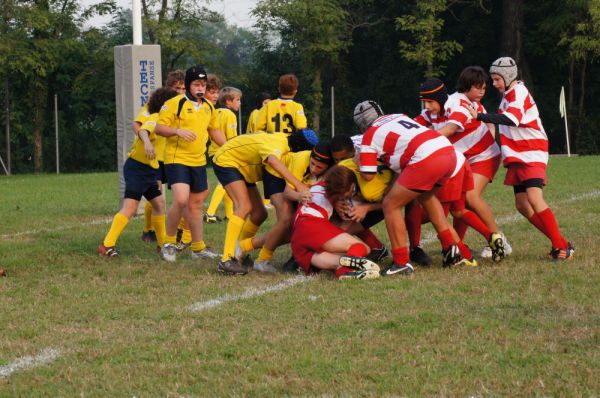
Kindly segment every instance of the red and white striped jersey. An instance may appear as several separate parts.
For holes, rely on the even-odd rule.
[[[424,160],[437,151],[452,147],[448,139],[436,131],[426,128],[404,114],[392,114],[382,116],[376,120],[363,136],[360,153],[360,171],[368,173],[377,172],[377,160],[381,161],[397,174],[406,166]]]
[[[333,213],[334,208],[332,202],[325,196],[325,186],[323,181],[314,185],[309,189],[312,194],[311,202],[300,205],[297,213],[297,217],[304,216],[322,218],[329,220]]]
[[[424,108],[421,113],[414,120],[418,123],[424,126],[434,130],[438,130],[447,124],[447,120],[445,115],[439,114],[435,114],[430,111]]]
[[[546,166],[548,161],[548,140],[539,116],[539,112],[534,100],[523,83],[520,82],[505,92],[499,107],[499,112],[505,115],[514,122],[515,126],[499,125],[503,162],[505,166],[514,163],[522,163],[539,166]]]
[[[457,149],[464,154],[470,164],[494,158],[500,155],[500,150],[497,145],[491,132],[485,123],[472,118],[472,117],[467,107],[474,107],[478,113],[486,113],[485,109],[480,102],[471,102],[465,94],[456,92],[450,96],[445,104],[445,117],[447,122],[458,126],[458,131],[448,138]]]

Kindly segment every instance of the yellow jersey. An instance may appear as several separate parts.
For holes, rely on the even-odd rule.
[[[285,99],[279,98],[269,102],[261,108],[257,117],[257,122],[255,128],[256,131],[272,133],[278,132],[291,134],[296,131],[307,127],[307,120],[304,111],[303,106],[291,99]]]
[[[146,103],[140,110],[134,120],[134,122],[138,122],[141,126],[142,125],[148,120],[151,115],[149,112]]]
[[[316,177],[311,174],[309,168],[311,155],[312,151],[306,150],[308,151],[294,152],[296,153],[290,152],[283,156],[281,160],[294,176],[304,184],[310,187],[320,181],[323,177]],[[287,185],[294,189],[296,189],[294,185],[288,182]]]
[[[376,173],[374,178],[370,181],[363,179],[360,172],[359,167],[352,158],[340,161],[338,165],[348,168],[355,174],[360,192],[363,199],[368,202],[380,202],[383,198],[384,194],[392,180],[393,174],[391,170],[387,169],[380,173],[381,172]]]
[[[256,128],[258,121],[259,109],[254,109],[250,114],[248,118],[247,128],[246,129],[246,133],[253,133],[258,131]]]
[[[238,122],[236,114],[228,108],[218,108],[216,110],[219,128],[223,133],[227,142],[238,135]],[[219,147],[220,146],[211,140],[208,150],[208,156],[211,157],[215,154]]]
[[[155,132],[155,128],[159,115],[156,113],[149,116],[145,123],[143,123],[140,129],[148,131],[149,140],[155,148],[156,158],[151,160],[146,157],[144,142],[137,135],[128,154],[129,157],[139,162],[147,165],[156,170],[159,166],[158,161],[159,161],[158,157],[159,149],[157,143],[158,139],[162,138],[163,143],[165,141],[163,137],[157,136]]]
[[[213,162],[217,165],[223,167],[230,167],[238,169],[247,183],[254,183],[262,180],[263,167],[267,158],[272,155],[280,159],[290,150],[288,145],[287,134],[272,134],[258,133],[256,134],[247,134],[236,137],[226,143],[217,150],[213,158]],[[279,176],[276,172],[268,167],[270,173]]]
[[[164,158],[164,164],[171,164],[176,163],[188,166],[202,166],[206,165],[206,148],[209,137],[208,130],[218,129],[218,121],[217,114],[213,106],[209,101],[203,100],[200,104],[191,101],[183,95],[179,95],[167,101],[166,101],[160,111],[158,124],[174,128],[190,130],[196,134],[195,140],[189,142],[177,136],[167,137]],[[179,111],[180,102],[182,103],[181,110]]]

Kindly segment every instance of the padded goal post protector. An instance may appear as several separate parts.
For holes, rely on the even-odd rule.
[[[124,45],[114,47],[115,84],[116,106],[117,150],[117,159],[119,179],[119,199],[123,198],[125,186],[123,175],[123,166],[135,137],[131,127],[134,119],[142,106],[146,104],[152,92],[162,86],[161,63],[161,53],[159,45]]]

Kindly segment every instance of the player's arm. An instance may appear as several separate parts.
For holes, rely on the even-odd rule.
[[[382,203],[364,203],[354,202],[354,205],[347,210],[346,213],[350,218],[353,221],[357,222],[361,222],[366,216],[369,212],[382,209]]]
[[[149,138],[149,133],[147,130],[139,128],[137,135],[144,144],[144,146],[146,157],[147,159],[152,160],[156,158],[155,150]]]
[[[135,134],[139,136],[139,131],[142,125],[143,124],[138,121],[134,121],[132,124],[132,130]]]
[[[310,189],[304,184],[290,172],[287,168],[277,157],[273,155],[269,155],[266,160],[266,163],[269,165],[289,183],[296,187],[297,192],[304,192]]]
[[[438,132],[446,137],[449,137],[459,131],[460,127],[458,125],[449,122],[444,125],[441,129],[437,130]]]
[[[208,132],[212,141],[213,142],[218,145],[221,146],[225,144],[227,140],[226,140],[225,136],[222,131],[218,128],[214,128],[216,129],[208,129]]]
[[[309,202],[312,197],[310,190],[299,192],[295,190],[291,187],[287,184],[283,193],[285,198],[290,201],[306,203]]]
[[[155,130],[156,134],[164,137],[168,137],[177,136],[189,142],[196,140],[196,134],[189,130],[178,128],[168,126],[161,124],[157,124]]]

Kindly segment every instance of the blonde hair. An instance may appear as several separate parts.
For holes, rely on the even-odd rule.
[[[218,100],[222,105],[225,105],[226,101],[230,101],[234,99],[239,97],[240,99],[242,96],[242,91],[234,87],[225,87],[220,90]]]

